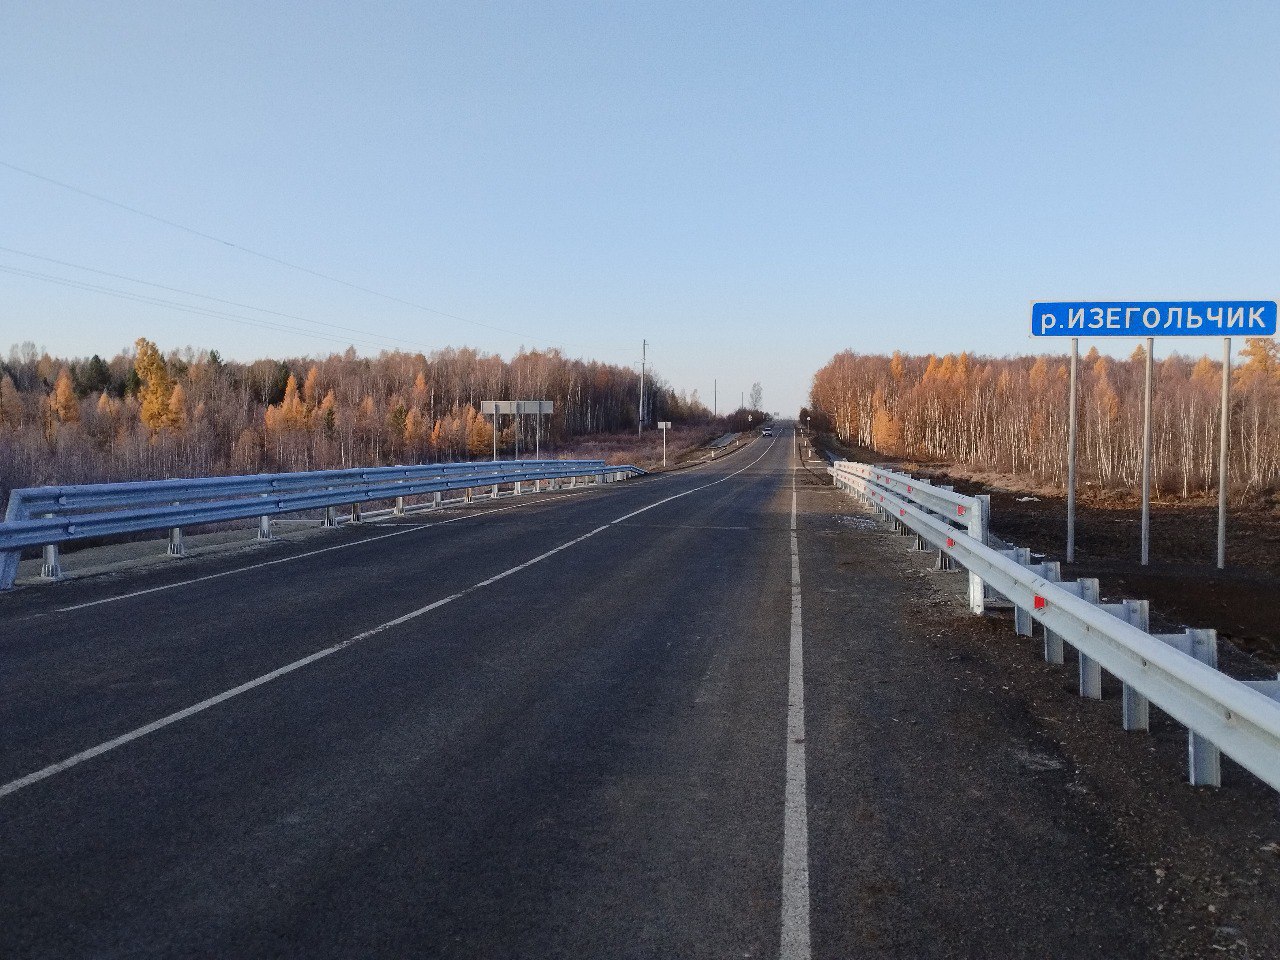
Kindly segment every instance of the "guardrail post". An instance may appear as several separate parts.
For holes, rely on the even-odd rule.
[[[325,509],[325,515],[322,524],[323,527],[336,528],[338,524],[337,507],[330,506]]]
[[[1094,578],[1084,578],[1071,583],[1059,583],[1060,588],[1091,603],[1097,605],[1100,601],[1100,582]],[[1062,665],[1064,661],[1064,646],[1062,637],[1045,627],[1044,632],[1044,654],[1046,662],[1051,664]]]
[[[522,491],[522,482],[518,480],[514,482],[514,493],[513,495],[517,496],[521,495]]]
[[[350,522],[355,524],[362,523],[361,511],[361,507],[359,503],[352,503],[350,511]]]
[[[491,490],[491,499],[496,500],[499,498],[499,484],[493,484]]]
[[[262,541],[270,541],[272,537],[271,515],[264,515],[259,517],[259,522],[257,534],[257,540]]]
[[[393,513],[396,516],[405,516],[405,499],[402,495],[396,498]]]
[[[62,573],[59,560],[59,549],[57,544],[46,544],[43,548],[43,559],[41,571],[41,577],[50,580],[58,580],[62,578]]]
[[[1149,731],[1149,701],[1127,684],[1122,684],[1122,726],[1127,731]],[[1123,604],[1128,622],[1144,632],[1149,632],[1149,600],[1125,600]]]
[[[19,550],[0,552],[0,590],[6,590],[11,588],[16,580],[17,570],[21,555]]]
[[[183,530],[179,527],[170,528],[167,551],[169,556],[180,557],[185,556],[185,552],[183,536]]]
[[[470,504],[472,501],[472,488],[468,487],[463,490],[463,500],[465,504]]]
[[[572,488],[576,487],[577,483],[577,478],[578,477],[574,476],[570,478],[569,487]]]
[[[442,504],[442,492],[436,491],[433,498],[433,508],[440,508]]]
[[[968,535],[984,545],[988,545],[990,508],[990,496],[982,495],[974,498],[977,507],[969,512],[968,521]],[[981,615],[985,611],[984,588],[982,580],[974,573],[969,573],[969,596],[970,608],[973,613]]]
[[[1188,772],[1190,785],[1221,787],[1221,755],[1217,746],[1193,731],[1188,730]],[[1155,638],[1215,669],[1218,663],[1216,629],[1190,628],[1179,634],[1152,634]]]
[[[1100,664],[1090,658],[1077,649],[1078,661],[1079,685],[1079,696],[1096,700],[1102,700],[1102,680]],[[1108,605],[1099,603],[1097,605],[1105,609]]]
[[[1053,561],[1047,561],[1035,564],[1028,563],[1030,552],[1028,548],[1019,548],[1017,560],[1031,571],[1038,574],[1048,582],[1055,583],[1060,582],[1060,563]],[[1032,611],[1014,606],[1015,632],[1021,636],[1032,637],[1034,633],[1034,620],[1032,616]]]

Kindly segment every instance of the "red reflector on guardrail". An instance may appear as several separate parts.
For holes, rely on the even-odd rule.
[[[955,542],[953,538],[948,537],[945,544],[949,547],[955,547]]]
[[[962,517],[965,513],[965,508],[962,506],[957,506],[957,514]]]
[[[900,508],[900,516],[905,516],[905,510],[904,508]]]
[[[907,488],[907,492],[910,493],[912,492],[912,486],[908,485]]]
[[[1047,605],[1046,599],[1037,595],[1034,598],[1034,608],[1038,610],[1044,609]]]

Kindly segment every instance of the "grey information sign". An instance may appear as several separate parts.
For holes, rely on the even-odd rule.
[[[516,401],[516,408],[515,413],[522,415],[548,415],[554,413],[554,401],[546,400],[539,401]]]
[[[672,424],[668,421],[660,421],[657,425],[659,429],[666,430],[671,428]]]
[[[486,416],[503,415],[515,415],[517,412],[517,401],[481,401],[480,406],[481,413]]]

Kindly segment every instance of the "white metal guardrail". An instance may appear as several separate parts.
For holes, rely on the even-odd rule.
[[[359,520],[361,504],[394,500],[396,514],[407,512],[406,498],[434,493],[429,509],[440,505],[443,492],[461,489],[467,502],[476,488],[488,488],[494,498],[503,484],[511,487],[512,494],[520,494],[523,484],[531,483],[534,489],[584,479],[605,482],[646,473],[633,465],[610,466],[601,460],[577,461],[540,460],[458,463],[171,480],[23,488],[11,491],[4,520],[0,525],[0,590],[12,587],[22,549],[39,546],[44,550],[43,576],[59,579],[58,544],[153,530],[170,530],[168,553],[183,555],[183,527],[249,518],[259,518],[258,539],[270,540],[272,516],[323,508],[326,526],[337,526],[337,508],[350,505],[353,519]]]
[[[875,467],[839,461],[830,470],[838,487],[863,499],[895,523],[970,572],[1014,604],[1017,632],[1030,636],[1035,621],[1043,625],[1046,659],[1061,664],[1063,642],[1079,651],[1080,695],[1100,699],[1102,670],[1122,682],[1122,719],[1126,730],[1148,730],[1150,702],[1189,730],[1189,779],[1194,785],[1220,785],[1220,750],[1274,788],[1280,787],[1280,680],[1238,681],[1216,670],[1216,633],[1211,630],[1189,630],[1182,634],[1147,633],[1147,601],[1100,604],[1097,580],[1061,583],[1056,562],[1031,564],[1028,550],[994,548],[933,508],[940,502],[956,506],[954,499],[936,496],[938,488]]]
[[[946,523],[964,531],[983,545],[993,545],[989,529],[990,499],[986,496],[964,496],[947,487],[939,486],[880,466],[848,461],[838,461],[828,470],[837,478],[859,479],[881,492],[871,494],[873,500],[879,496],[881,504],[885,495],[898,495],[909,500]],[[976,614],[982,614],[991,603],[981,578],[970,570],[969,585],[969,601],[971,610]]]

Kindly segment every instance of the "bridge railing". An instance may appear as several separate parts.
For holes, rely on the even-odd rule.
[[[1077,649],[1081,695],[1101,700],[1103,670],[1122,683],[1122,719],[1125,730],[1149,730],[1149,704],[1154,704],[1189,730],[1189,779],[1192,784],[1219,786],[1221,781],[1219,750],[1276,789],[1280,789],[1280,680],[1237,680],[1217,671],[1216,631],[1193,628],[1179,634],[1148,633],[1148,601],[1134,600],[1101,604],[1097,579],[1061,583],[1059,563],[1032,563],[1029,550],[988,545],[981,536],[959,530],[951,517],[939,516],[930,493],[895,489],[905,475],[897,474],[891,483],[880,469],[839,462],[830,471],[838,487],[863,499],[904,531],[908,530],[1013,604],[1017,632],[1030,637],[1034,623],[1042,624],[1046,660],[1061,664],[1063,642]]]
[[[435,494],[427,508],[439,507],[443,493],[459,489],[470,502],[473,490],[486,488],[495,499],[504,484],[516,495],[529,483],[534,489],[582,480],[606,482],[645,473],[632,465],[611,466],[600,460],[539,460],[441,464],[28,488],[12,490],[0,532],[0,590],[12,587],[22,549],[39,546],[44,549],[43,575],[50,580],[60,578],[59,544],[162,529],[170,532],[168,553],[183,554],[182,528],[258,517],[258,539],[271,538],[271,518],[283,514],[324,509],[324,525],[337,526],[337,508],[352,507],[352,519],[359,519],[362,505],[394,500],[394,513],[407,513],[406,497]]]

